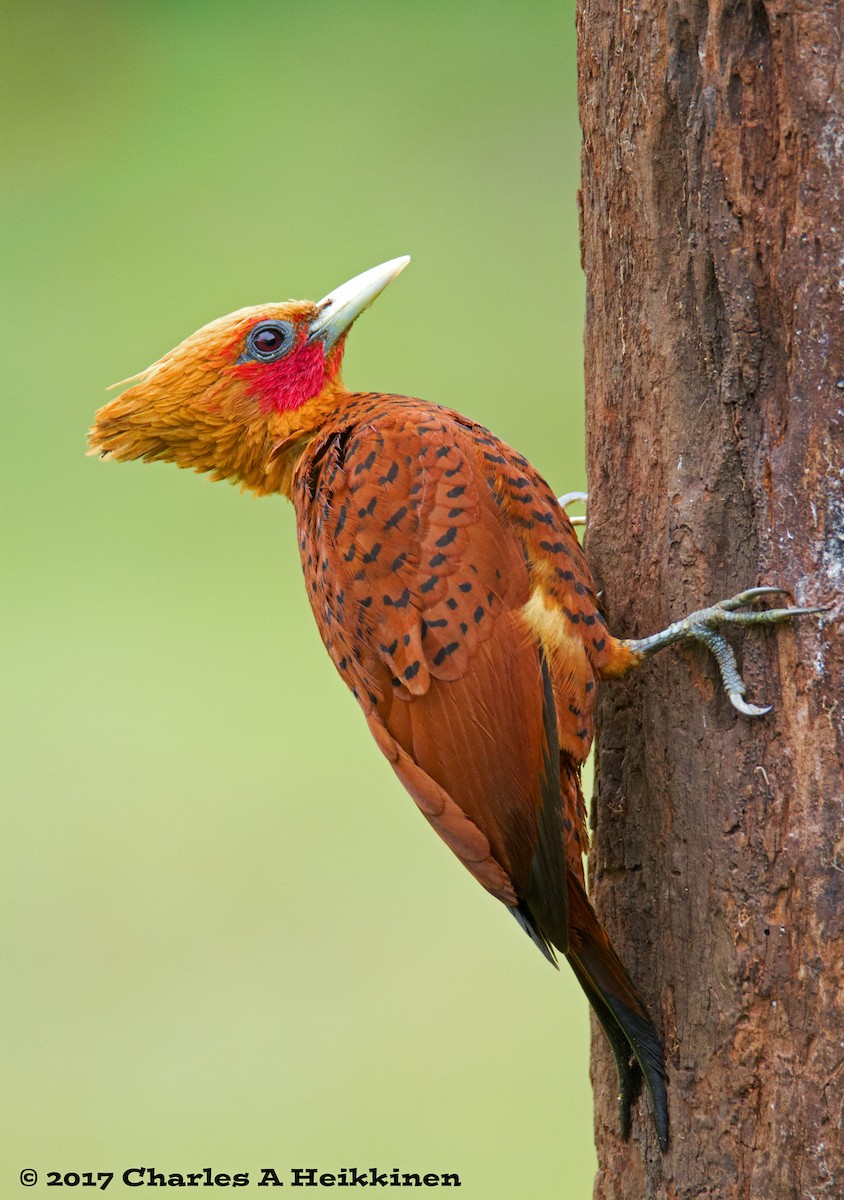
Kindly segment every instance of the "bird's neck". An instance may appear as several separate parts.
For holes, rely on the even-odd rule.
[[[360,396],[348,391],[338,379],[317,396],[307,402],[294,413],[280,415],[274,425],[269,443],[251,475],[243,475],[243,485],[258,494],[282,493],[290,500],[297,466],[310,445],[318,435],[356,423]]]
[[[291,500],[295,470],[302,456],[317,435],[317,429],[304,433],[293,434],[280,440],[270,452],[270,460],[263,474],[261,492],[266,494],[279,492]]]

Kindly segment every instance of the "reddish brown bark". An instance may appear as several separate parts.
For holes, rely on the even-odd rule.
[[[833,605],[825,618],[736,639],[752,701],[774,703],[772,716],[753,722],[736,714],[718,688],[714,664],[703,652],[667,650],[630,679],[605,688],[601,704],[592,879],[598,909],[665,1034],[670,1078],[671,1146],[663,1158],[642,1107],[629,1144],[619,1141],[612,1065],[599,1036],[593,1058],[600,1168],[594,1195],[601,1198],[728,1197],[758,1200],[844,1196],[844,726],[844,663],[840,619],[844,578],[844,256],[843,0],[578,0],[579,82],[583,130],[582,243],[588,295],[586,349],[590,494],[588,548],[616,634],[642,636],[695,608],[760,582],[786,584],[798,602]]]

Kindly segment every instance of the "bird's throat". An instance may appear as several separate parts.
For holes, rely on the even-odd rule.
[[[251,488],[261,494],[267,494],[277,492],[291,499],[295,471],[300,459],[316,435],[316,431],[297,432],[280,439],[272,449],[269,456],[261,488]]]

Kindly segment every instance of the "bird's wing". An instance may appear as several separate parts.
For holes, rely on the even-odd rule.
[[[585,895],[581,857],[586,835],[578,769],[590,745],[593,681],[621,663],[622,648],[607,632],[576,537],[549,488],[526,461],[484,430],[445,410],[393,398],[363,415],[351,429],[326,433],[302,464],[294,493],[306,579],[322,636],[341,674],[355,691],[378,744],[427,819],[477,879],[505,903],[552,962],[553,946],[566,953],[609,1038],[619,1071],[622,1129],[627,1131],[642,1072],[653,1095],[661,1143],[668,1137],[662,1046],[640,998]]]
[[[299,520],[303,563],[317,621],[331,656],[362,704],[375,737],[423,813],[476,877],[511,907],[542,889],[555,944],[566,947],[564,836],[560,800],[554,697],[540,643],[522,615],[531,593],[530,568],[521,536],[503,517],[494,492],[495,473],[487,470],[472,432],[444,409],[394,405],[346,432],[326,437],[299,473],[295,499]]]

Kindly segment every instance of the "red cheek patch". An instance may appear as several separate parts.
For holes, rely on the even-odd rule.
[[[319,339],[310,344],[302,344],[276,363],[246,362],[234,369],[247,383],[249,393],[257,398],[263,412],[288,412],[296,410],[322,390],[325,380],[324,347]]]

